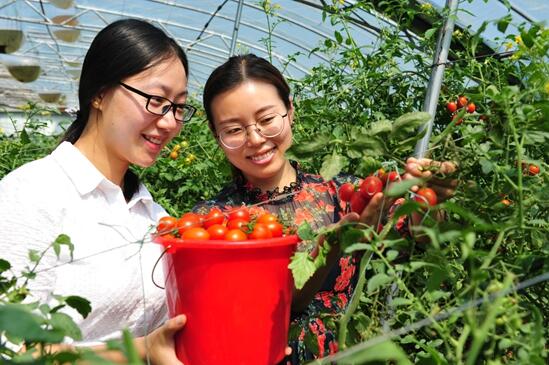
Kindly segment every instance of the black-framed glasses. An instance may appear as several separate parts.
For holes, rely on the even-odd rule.
[[[182,104],[175,103],[164,97],[148,94],[122,82],[119,82],[120,85],[130,91],[146,98],[147,100],[145,108],[149,112],[155,115],[162,116],[166,114],[171,110],[173,110],[173,114],[176,121],[181,122],[186,122],[190,120],[194,114],[196,110],[192,105]]]
[[[239,148],[245,144],[248,137],[247,127],[254,126],[257,133],[266,138],[274,138],[281,134],[284,128],[284,118],[289,114],[287,113],[283,115],[276,113],[271,113],[261,117],[254,123],[243,125],[237,122],[224,124],[218,133],[218,137],[220,141],[226,148],[233,149]]]

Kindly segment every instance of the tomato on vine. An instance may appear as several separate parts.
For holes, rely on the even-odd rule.
[[[467,105],[467,112],[470,113],[474,113],[476,109],[476,105],[472,102]]]
[[[356,213],[361,214],[368,202],[359,191],[356,191],[351,198],[350,202],[351,210],[351,211]]]
[[[232,209],[229,213],[228,215],[228,219],[231,220],[238,218],[241,219],[248,221],[250,220],[250,213],[247,207],[243,206],[241,207]]]
[[[437,204],[437,196],[434,190],[430,188],[426,187],[422,187],[424,188],[420,188],[415,194],[415,198],[414,196],[415,201],[425,204],[428,204],[429,206],[433,206]]]
[[[204,228],[200,227],[194,227],[187,229],[182,235],[182,239],[195,240],[208,240],[210,237],[210,235]]]
[[[207,214],[204,218],[204,228],[207,228],[213,225],[217,224],[221,224],[225,221],[225,217],[223,213],[219,208],[215,207],[213,207]]]
[[[451,113],[452,113],[456,112],[458,108],[456,102],[452,101],[450,102],[448,102],[446,106],[448,111]]]
[[[462,108],[466,106],[468,102],[468,101],[467,97],[463,96],[459,96],[457,102],[457,106],[458,108]]]
[[[383,190],[383,183],[379,177],[373,176],[367,176],[360,185],[359,191],[366,200],[370,200],[373,196]]]
[[[176,226],[177,222],[177,218],[170,216],[161,217],[157,225],[157,232],[161,234],[162,235],[172,233],[172,232]]]
[[[221,224],[213,224],[207,228],[207,231],[209,235],[211,240],[221,240],[225,239],[225,235],[227,234],[228,230],[228,228]]]
[[[355,191],[355,185],[349,182],[345,183],[340,186],[338,191],[339,193],[340,200],[346,202],[350,202],[351,198]]]

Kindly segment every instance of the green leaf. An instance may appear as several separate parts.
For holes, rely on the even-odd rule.
[[[291,257],[291,262],[288,267],[292,272],[294,280],[295,286],[297,289],[301,289],[309,279],[315,273],[316,267],[308,252],[297,252]]]
[[[325,157],[324,161],[320,170],[320,175],[325,179],[323,180],[328,181],[341,172],[347,161],[344,157],[338,154],[334,151],[331,155]]]
[[[65,298],[65,303],[69,306],[73,308],[78,311],[79,314],[84,318],[86,318],[91,311],[91,302],[86,299],[79,296],[69,296]]]
[[[68,248],[70,253],[71,259],[72,261],[73,257],[74,246],[72,243],[70,239],[70,237],[65,234],[60,234],[55,240],[52,244],[55,253],[58,258],[59,258],[62,245],[66,245]]]
[[[312,228],[308,222],[306,221],[305,221],[301,224],[300,224],[297,230],[297,233],[301,240],[305,241],[309,241],[315,239],[315,234]]]
[[[411,187],[415,185],[419,185],[423,183],[423,180],[418,178],[411,178],[413,179],[409,179],[394,183],[387,189],[386,194],[387,196],[394,197],[401,196],[408,192],[411,188]]]
[[[508,14],[497,22],[497,28],[501,33],[505,33],[507,29],[508,26],[512,20],[512,18],[510,14]]]
[[[34,263],[35,263],[39,262],[40,258],[40,252],[36,251],[38,250],[30,249],[28,252],[28,256],[30,261]]]
[[[330,143],[330,137],[326,135],[317,135],[311,137],[310,142],[302,142],[298,144],[294,144],[289,150],[295,156],[300,158],[304,158],[309,157],[322,150],[326,148]]]
[[[10,269],[11,268],[11,264],[9,262],[5,260],[0,258],[0,273],[4,272]]]
[[[383,273],[378,273],[368,280],[367,289],[367,293],[371,293],[379,288],[384,285],[393,281],[393,278]]]
[[[130,332],[126,329],[124,329],[123,332],[123,343],[128,363],[131,364],[142,364],[142,362],[134,345],[132,336]]]
[[[336,30],[335,32],[334,30],[334,35],[336,39],[336,40],[340,45],[343,41],[343,38],[340,32]]]
[[[53,328],[61,331],[64,335],[69,337],[75,340],[82,340],[82,334],[79,328],[76,324],[71,317],[64,313],[58,313],[60,312],[51,314],[50,324]]]
[[[426,112],[411,112],[403,115],[396,119],[393,124],[393,129],[391,135],[392,138],[401,138],[403,136],[412,132],[416,132],[419,127],[423,125],[431,119],[431,115]]]
[[[376,363],[380,362],[401,365],[410,365],[412,364],[402,349],[392,342],[388,341],[372,346],[368,347],[363,350],[354,353],[344,358],[344,364],[357,364]]]
[[[25,129],[23,129],[20,134],[20,139],[22,144],[29,144],[31,141],[28,134]]]
[[[24,305],[18,304],[4,304],[0,306],[0,333],[5,333],[6,336],[13,337],[30,341],[59,342],[63,339],[63,333],[50,332],[46,331],[41,327],[42,319],[25,308]]]
[[[384,119],[375,122],[371,124],[369,131],[369,134],[373,135],[382,134],[386,134],[391,132],[393,128],[392,122],[386,119]]]
[[[436,28],[431,28],[426,31],[425,30],[424,37],[425,39],[429,39],[434,35],[437,30]]]

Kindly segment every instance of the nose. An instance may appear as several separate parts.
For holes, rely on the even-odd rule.
[[[182,123],[178,122],[175,118],[173,106],[169,109],[167,113],[162,116],[161,115],[157,121],[158,127],[161,128],[171,130],[180,128],[182,125]]]
[[[246,125],[247,133],[247,139],[246,141],[249,146],[252,146],[260,144],[265,142],[266,138],[260,134],[256,124],[251,124],[247,126]],[[248,128],[251,127],[253,128]]]

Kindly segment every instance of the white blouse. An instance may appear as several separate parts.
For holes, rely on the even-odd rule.
[[[28,258],[29,249],[44,252],[60,233],[68,234],[74,246],[72,262],[67,247],[62,245],[61,256],[58,260],[51,247],[38,267],[38,276],[29,283],[32,296],[28,301],[40,300],[50,302],[53,294],[81,296],[91,301],[92,311],[85,320],[73,309],[66,310],[81,328],[84,340],[80,345],[90,345],[119,337],[121,328],[129,328],[134,336],[141,336],[158,327],[166,318],[165,292],[154,285],[151,278],[153,266],[162,251],[159,245],[150,242],[151,229],[161,216],[167,215],[164,209],[154,202],[144,185],[140,185],[139,190],[130,201],[126,202],[121,188],[104,177],[86,157],[69,142],[63,142],[51,155],[24,165],[4,177],[0,182],[0,257],[9,261],[15,274],[31,264]],[[162,265],[158,264],[154,274],[156,283],[163,283]]]

